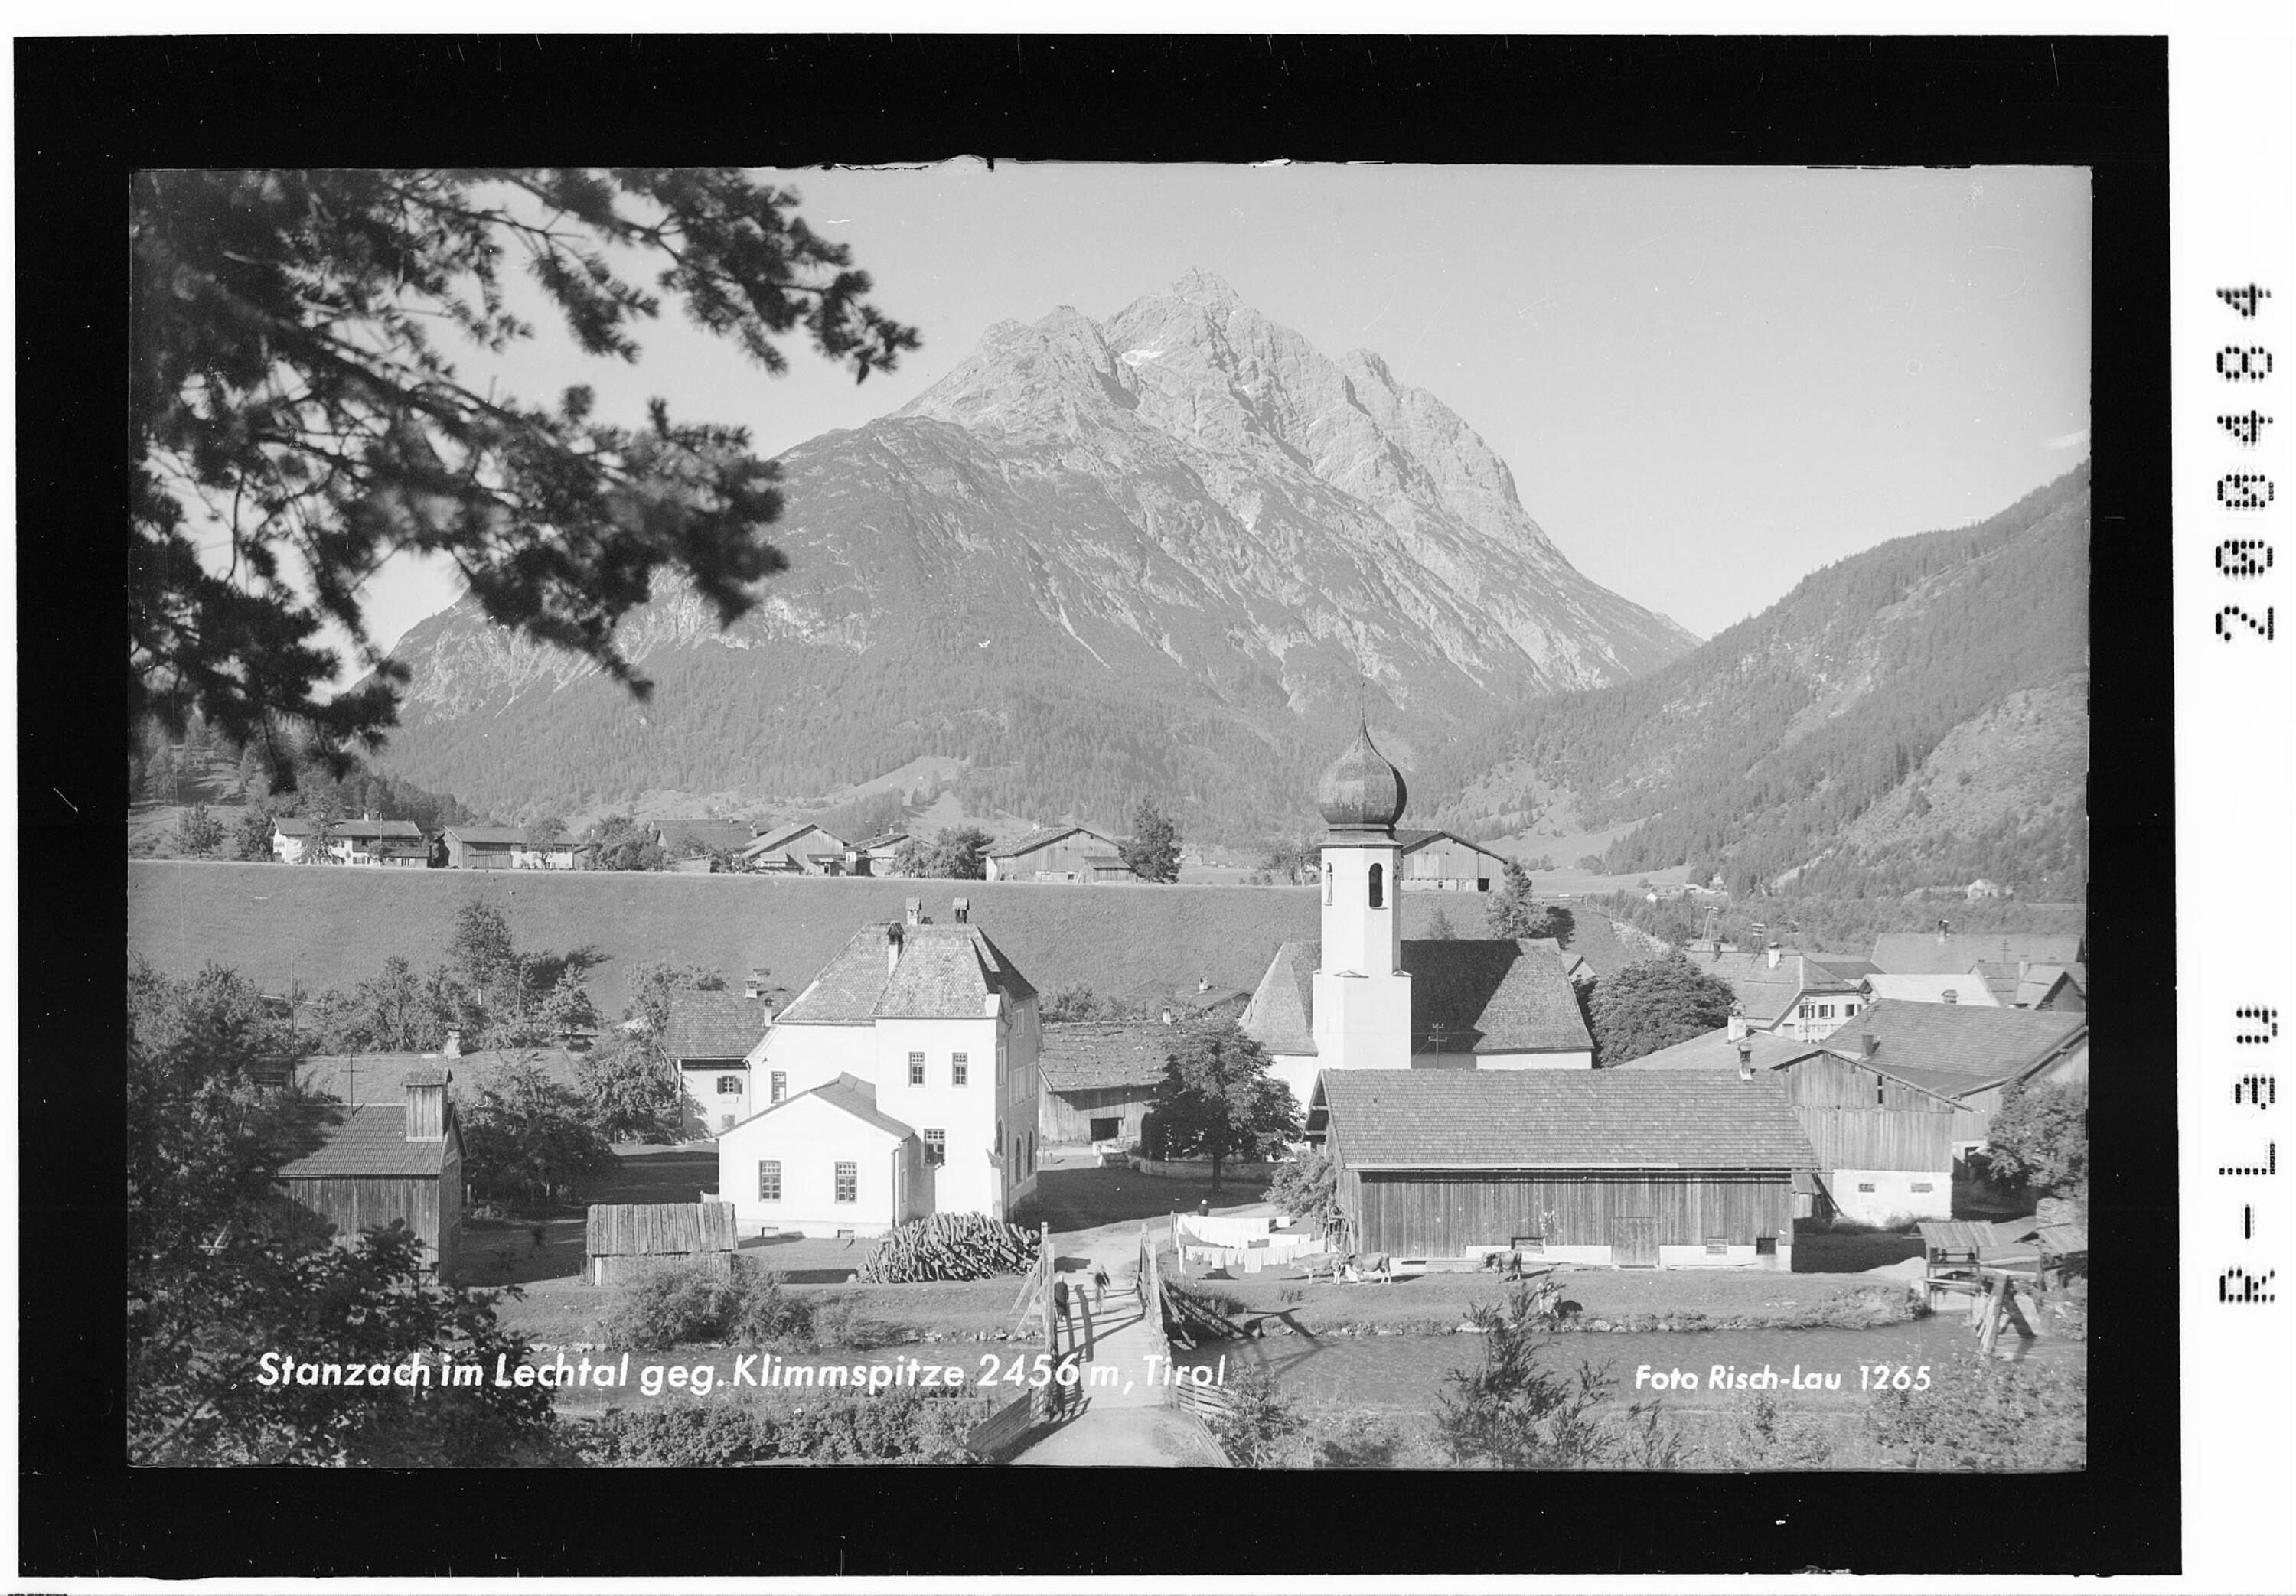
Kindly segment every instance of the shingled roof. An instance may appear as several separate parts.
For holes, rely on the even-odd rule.
[[[1882,1071],[1928,1088],[1958,1094],[2019,1077],[2087,1036],[2087,1015],[2080,1012],[1921,1003],[1883,998],[1829,1039],[1835,1050],[1861,1049],[1869,1035],[1878,1044],[1872,1061]]]
[[[330,1096],[345,1102],[402,1101],[409,1076],[445,1070],[450,1074],[449,1095],[466,1104],[505,1069],[532,1061],[552,1083],[578,1090],[578,1060],[583,1055],[561,1048],[514,1048],[475,1051],[453,1057],[414,1052],[384,1052],[310,1056],[296,1067],[295,1076],[304,1092]]]
[[[1590,1051],[1593,1044],[1566,971],[1570,962],[1552,939],[1408,939],[1402,944],[1402,965],[1411,978],[1414,1048],[1431,1046],[1436,1026],[1440,1025],[1447,1053]],[[1313,1056],[1313,974],[1320,963],[1320,942],[1282,944],[1242,1019],[1242,1027],[1271,1053]]]
[[[1726,1026],[1620,1064],[1617,1068],[1654,1070],[1736,1069],[1740,1062],[1739,1044],[1730,1039]],[[1755,1069],[1767,1070],[1816,1054],[1834,1051],[1823,1043],[1801,1041],[1781,1033],[1751,1030],[1744,1039],[1751,1048],[1747,1058]]]
[[[1879,969],[1894,973],[1963,973],[1982,961],[2016,965],[2021,960],[2062,965],[2079,961],[2083,939],[2079,933],[1984,933],[1954,934],[1940,937],[1931,931],[1877,934],[1871,959]]]
[[[1116,840],[1080,825],[1064,825],[1034,831],[989,851],[988,857],[1004,859],[1019,856],[1058,842],[1072,835],[1081,834],[1113,847],[1118,846]]]
[[[1779,1082],[1767,1076],[1598,1071],[1423,1070],[1325,1070],[1316,1096],[1348,1166],[1428,1169],[1808,1169],[1817,1161]]]
[[[1241,1027],[1273,1055],[1316,1056],[1312,1024],[1313,1001],[1312,977],[1319,959],[1320,943],[1288,941],[1280,945],[1240,1019]]]
[[[1042,1030],[1037,1066],[1045,1088],[1052,1093],[1152,1085],[1163,1078],[1165,1060],[1176,1044],[1176,1030],[1158,1023],[1090,1023],[1047,1025]]]
[[[1804,992],[1852,994],[1871,966],[1867,962],[1852,958],[1843,962],[1856,967],[1854,972],[1797,951],[1782,951],[1775,967],[1769,963],[1767,950],[1753,952],[1699,952],[1687,955],[1695,970],[1727,982],[1746,1018],[1764,1027],[1779,1020]]]
[[[769,1022],[767,1004],[733,992],[680,990],[670,994],[668,1018],[662,1036],[662,1051],[674,1060],[743,1059],[765,1035]]]
[[[405,1103],[365,1103],[340,1110],[342,1123],[323,1129],[324,1141],[316,1150],[280,1167],[277,1176],[283,1180],[364,1177],[439,1176],[451,1140],[409,1141],[406,1135]]]
[[[859,928],[846,945],[779,1016],[779,1024],[867,1024],[878,1018],[974,1018],[982,1014],[984,996],[995,990],[1014,1003],[1037,994],[1035,989],[980,928],[968,923],[905,925],[874,921]],[[888,971],[887,942],[898,934],[901,951],[893,969]]]
[[[1947,992],[1954,993],[1954,1002],[1988,1007],[1998,1006],[2005,1002],[1990,980],[1975,970],[1956,974],[1931,972],[1906,973],[1877,971],[1862,978],[1862,986],[1876,999],[1895,999],[1909,1002],[1944,1003]],[[2008,985],[2013,992],[2017,979],[2013,970]]]

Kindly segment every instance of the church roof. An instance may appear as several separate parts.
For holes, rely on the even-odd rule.
[[[1313,999],[1312,975],[1319,961],[1320,943],[1291,941],[1281,944],[1240,1019],[1242,1027],[1272,1054],[1313,1057],[1316,1052],[1312,1026]]]
[[[1013,1003],[1036,995],[1035,989],[983,931],[971,923],[904,925],[875,921],[859,928],[846,945],[781,1014],[780,1023],[867,1024],[878,1018],[978,1018],[983,1013],[983,998],[993,990]],[[886,945],[897,935],[900,941],[900,954],[889,971]]]
[[[1375,749],[1365,722],[1349,745],[1319,779],[1317,806],[1326,823],[1334,830],[1391,831],[1404,812],[1408,791],[1401,773]]]
[[[1412,1045],[1431,1048],[1439,1024],[1446,1052],[1480,1054],[1591,1050],[1592,1043],[1566,971],[1569,962],[1551,939],[1414,939],[1403,942],[1403,967],[1412,978]],[[1241,1020],[1243,1027],[1271,1053],[1313,1056],[1314,974],[1320,962],[1320,942],[1282,944]]]

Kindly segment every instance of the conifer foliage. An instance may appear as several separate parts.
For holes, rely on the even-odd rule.
[[[675,422],[659,399],[637,429],[598,421],[587,388],[541,406],[458,382],[441,330],[493,353],[533,335],[504,298],[504,265],[522,264],[586,355],[635,360],[634,330],[674,293],[690,318],[774,373],[787,364],[776,341],[800,329],[818,353],[866,379],[919,341],[866,302],[871,279],[794,213],[799,196],[723,168],[143,172],[131,182],[130,713],[180,727],[193,708],[236,742],[270,736],[282,718],[314,727],[332,744],[380,746],[407,673],[374,646],[363,626],[359,585],[389,555],[408,550],[450,558],[490,618],[593,660],[642,697],[647,686],[613,644],[613,622],[648,597],[656,570],[679,570],[725,623],[751,608],[751,585],[786,563],[758,534],[782,509],[775,465],[754,455],[742,428]],[[357,690],[325,696],[340,661],[319,638],[325,621],[348,634],[371,675]],[[657,270],[649,287],[626,274],[632,256]],[[203,561],[200,544],[221,537],[228,554]]]

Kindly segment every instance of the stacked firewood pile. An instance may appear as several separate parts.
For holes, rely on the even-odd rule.
[[[1037,1262],[1039,1242],[1036,1232],[975,1213],[939,1214],[900,1225],[881,1238],[858,1267],[859,1281],[876,1283],[979,1280],[1026,1272]]]

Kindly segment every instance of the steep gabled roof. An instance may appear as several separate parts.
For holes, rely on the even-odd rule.
[[[1325,1070],[1315,1092],[1347,1165],[1353,1168],[1596,1170],[1619,1168],[1792,1170],[1815,1167],[1816,1158],[1779,1083],[1773,1078],[1659,1072],[1423,1069],[1420,1070]]]
[[[671,993],[668,1015],[662,1039],[663,1052],[673,1060],[722,1060],[744,1058],[764,1036],[768,1024],[767,1004],[733,992],[681,990]]]
[[[420,839],[422,834],[420,828],[412,822],[401,820],[360,820],[337,821],[332,829],[333,836],[346,840],[390,839]]]
[[[1567,972],[1570,962],[1553,940],[1460,939],[1406,939],[1403,944],[1402,967],[1411,978],[1411,1026],[1414,1048],[1429,1048],[1439,1024],[1447,1053],[1588,1051],[1593,1046]],[[1283,943],[1241,1019],[1243,1028],[1271,1053],[1315,1055],[1313,975],[1320,962],[1320,941]]]
[[[834,1080],[803,1093],[797,1093],[753,1114],[717,1135],[720,1139],[769,1116],[786,1113],[800,1103],[818,1102],[859,1120],[900,1141],[917,1134],[914,1128],[879,1110],[873,1084],[850,1074],[840,1074]]]
[[[848,944],[780,1015],[778,1024],[866,1024],[877,1018],[979,1018],[987,994],[995,990],[1014,1003],[1036,995],[1035,989],[979,927],[967,923],[907,926],[876,921],[858,929]],[[886,970],[888,940],[898,933],[901,950],[893,970]]]
[[[1728,983],[1746,1017],[1757,1026],[1767,1027],[1781,1019],[1803,994],[1853,994],[1865,970],[1855,973],[1799,951],[1782,951],[1775,967],[1769,963],[1767,950],[1749,952],[1701,952],[1688,955],[1694,969]],[[1844,964],[1864,964],[1863,961],[1845,960]]]
[[[909,834],[902,831],[894,830],[849,845],[855,851],[873,851],[895,847],[909,839]]]
[[[1568,963],[1553,940],[1460,939],[1405,940],[1401,962],[1411,978],[1414,1048],[1430,1045],[1436,1026],[1441,1026],[1447,1052],[1470,1036],[1472,1051],[1478,1053],[1592,1050],[1593,1044],[1567,972]]]
[[[1319,958],[1320,943],[1291,941],[1281,944],[1240,1019],[1241,1027],[1271,1054],[1313,1057],[1316,1052],[1312,1023],[1313,1002],[1312,976]]]
[[[2014,1006],[2028,1008],[2035,1007],[2051,995],[2061,983],[2069,984],[2076,993],[2083,993],[2084,983],[2076,970],[2062,966],[2035,963],[2026,968],[2014,994]]]
[[[1052,1093],[1152,1085],[1163,1078],[1165,1060],[1175,1046],[1176,1030],[1158,1023],[1117,1023],[1090,1022],[1049,1025],[1043,1027],[1037,1066],[1045,1088]]]
[[[1959,1094],[2016,1078],[2087,1036],[2086,1013],[1885,1000],[1875,1003],[1830,1040],[1836,1050],[1862,1050],[1864,1038],[1870,1035],[1878,1044],[1872,1061],[1886,1072],[1927,1088]]]
[[[2021,960],[2063,965],[2079,960],[2083,938],[2079,933],[1966,933],[1939,937],[1931,931],[1877,934],[1871,958],[1881,970],[1895,973],[1962,973],[1981,961],[2003,962],[2013,967]]]
[[[323,1128],[321,1146],[280,1167],[277,1176],[283,1180],[347,1178],[439,1177],[443,1171],[451,1139],[411,1141],[406,1138],[406,1105],[402,1103],[366,1103],[340,1110],[342,1123]]]

